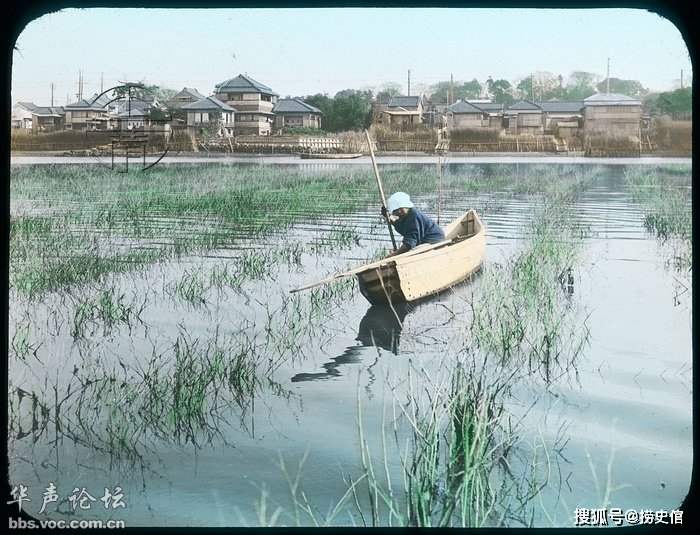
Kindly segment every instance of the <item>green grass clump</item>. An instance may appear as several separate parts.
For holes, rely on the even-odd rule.
[[[664,166],[655,168],[630,168],[625,171],[625,181],[629,186],[635,201],[639,203],[643,211],[643,223],[645,228],[663,243],[674,241],[674,264],[678,270],[689,270],[692,266],[692,231],[691,170],[690,166]]]
[[[102,325],[102,335],[106,335],[115,327],[122,324],[130,327],[132,323],[139,320],[143,307],[137,308],[135,304],[126,302],[126,295],[118,293],[116,289],[112,287],[100,291],[96,297],[90,298],[80,298],[75,306],[71,330],[71,335],[75,338],[83,338],[87,335],[94,334],[97,327]]]

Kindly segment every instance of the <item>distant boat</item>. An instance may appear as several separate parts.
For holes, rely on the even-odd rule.
[[[300,153],[300,157],[303,159],[351,159],[360,157],[363,155],[360,153]]]
[[[364,265],[292,291],[297,292],[354,275],[357,276],[361,293],[371,304],[384,304],[414,301],[440,292],[462,281],[478,270],[481,266],[485,252],[485,227],[474,210],[470,210],[443,229],[446,239],[438,243],[420,245],[404,253]]]

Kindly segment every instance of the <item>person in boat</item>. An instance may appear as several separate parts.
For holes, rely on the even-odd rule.
[[[433,220],[417,209],[411,201],[409,195],[403,192],[396,192],[389,197],[386,208],[382,207],[382,214],[389,220],[396,230],[403,238],[403,242],[400,248],[390,252],[389,256],[397,255],[408,251],[419,245],[426,243],[437,243],[445,239],[444,231]]]

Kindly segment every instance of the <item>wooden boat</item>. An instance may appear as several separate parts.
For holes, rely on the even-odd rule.
[[[377,265],[372,265],[356,274],[361,292],[370,303],[377,304],[394,302],[413,301],[442,291],[465,279],[481,267],[485,250],[485,228],[474,210],[470,210],[444,229],[446,238],[442,243],[421,245],[405,253],[389,258]]]
[[[300,157],[303,159],[351,159],[360,157],[363,155],[360,153],[300,153]]]
[[[474,210],[470,210],[445,228],[445,240],[435,244],[424,244],[414,248],[405,253],[368,264],[301,288],[291,291],[296,292],[353,275],[357,276],[361,293],[371,304],[382,304],[414,301],[442,291],[464,280],[481,267],[485,251],[485,227]]]

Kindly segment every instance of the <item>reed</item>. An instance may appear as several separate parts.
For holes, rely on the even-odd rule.
[[[644,227],[663,244],[670,244],[673,263],[677,271],[688,271],[692,266],[692,237],[691,166],[661,166],[649,169],[636,167],[627,169],[624,176],[634,199],[642,207]]]

